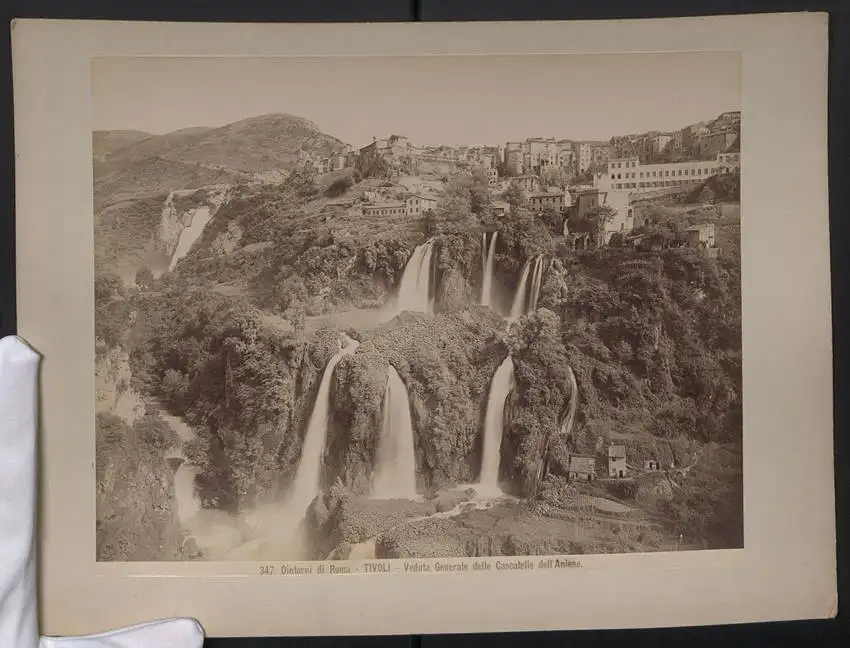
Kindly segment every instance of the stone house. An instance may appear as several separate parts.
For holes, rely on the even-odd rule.
[[[406,203],[399,201],[385,201],[380,202],[365,204],[361,207],[364,216],[391,216],[404,215],[408,212]]]
[[[535,192],[530,194],[528,199],[529,205],[532,209],[540,211],[547,207],[551,207],[558,212],[563,211],[568,205],[566,201],[566,197],[564,191],[551,191],[549,192]]]
[[[593,481],[596,477],[596,458],[590,457],[571,455],[569,462],[568,479],[571,481]]]
[[[619,445],[612,445],[608,447],[608,477],[619,478],[625,477],[627,473],[625,446]]]
[[[686,228],[684,233],[689,247],[715,248],[715,227],[714,223],[704,223]]]
[[[510,211],[510,204],[502,200],[494,200],[493,203],[493,213],[498,217],[504,215]]]
[[[423,194],[414,194],[406,198],[405,202],[408,215],[420,215],[436,208],[438,201],[436,197],[430,196]]]

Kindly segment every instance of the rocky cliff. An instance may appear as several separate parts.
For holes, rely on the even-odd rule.
[[[356,354],[338,367],[335,380],[330,449],[334,462],[332,470],[343,477],[346,484],[360,492],[369,481],[382,420],[383,396],[388,364],[393,365],[406,385],[409,394],[420,489],[433,490],[449,484],[471,482],[477,477],[480,461],[482,415],[492,374],[507,352],[493,321],[487,315],[466,311],[458,315],[442,315],[435,318],[409,313],[403,314],[381,329],[363,334],[363,341]]]
[[[174,495],[174,471],[165,458],[178,441],[175,434],[155,413],[148,413],[143,398],[134,388],[126,354],[117,348],[108,349],[99,342],[96,369],[97,416],[96,421],[96,475],[97,559],[121,561],[149,560],[171,560],[183,558],[183,537],[177,516],[177,506]]]

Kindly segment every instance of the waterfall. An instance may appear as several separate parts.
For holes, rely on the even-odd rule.
[[[525,308],[528,276],[534,259],[533,258],[526,261],[523,266],[510,313],[510,319],[514,320],[525,314]]]
[[[178,520],[183,528],[187,528],[190,522],[201,509],[200,501],[196,492],[195,483],[197,470],[183,459],[174,474],[174,489]]]
[[[504,408],[508,395],[513,387],[514,365],[510,355],[499,366],[493,377],[489,392],[484,424],[483,452],[479,482],[483,491],[497,491],[502,439],[504,423]]]
[[[406,310],[431,313],[433,309],[433,301],[431,296],[433,239],[428,239],[426,242],[416,247],[406,265],[401,279],[396,297],[395,311],[398,313]]]
[[[178,464],[174,473],[174,496],[176,504],[178,519],[183,529],[187,530],[191,522],[201,509],[201,504],[196,490],[195,483],[197,468],[188,462],[185,450],[186,446],[195,438],[195,432],[181,419],[168,413],[165,409],[158,409],[157,411],[160,417],[175,433],[180,442],[165,455],[168,460],[175,460]]]
[[[569,400],[568,409],[560,428],[560,434],[566,438],[570,437],[572,432],[579,396],[577,382],[572,368],[568,366],[569,390]]]
[[[538,255],[527,260],[523,266],[512,305],[509,319],[513,321],[520,317],[536,310],[544,272],[544,255]]]
[[[205,227],[212,217],[212,212],[209,206],[204,206],[193,211],[192,216],[191,223],[181,231],[177,244],[169,264],[169,272],[174,269],[178,261],[188,253],[191,247],[200,236]]]
[[[408,394],[404,383],[393,366],[389,365],[383,405],[383,423],[379,443],[377,461],[372,491],[373,497],[386,499],[393,498],[416,499],[416,470],[413,431]]]
[[[543,255],[539,255],[536,260],[531,280],[531,292],[529,296],[529,303],[527,312],[531,313],[536,311],[540,291],[542,284],[544,261]]]
[[[322,456],[325,445],[330,402],[330,383],[334,369],[343,356],[352,355],[360,343],[343,334],[344,345],[330,360],[324,370],[306,432],[300,459],[292,489],[288,498],[286,509],[293,518],[299,520],[303,517],[312,501],[319,493],[321,486],[321,474]]]
[[[487,237],[486,233],[482,233],[482,251],[483,273],[481,299],[480,302],[482,306],[489,306],[491,301],[492,283],[496,242],[498,232],[494,230],[488,247],[487,242]]]

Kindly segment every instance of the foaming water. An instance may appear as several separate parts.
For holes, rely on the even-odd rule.
[[[324,370],[308,424],[301,455],[292,487],[283,501],[262,504],[236,518],[230,518],[230,526],[240,534],[236,540],[223,541],[210,555],[219,560],[301,560],[310,559],[310,544],[303,524],[309,507],[321,490],[321,477],[322,457],[326,442],[327,424],[330,407],[330,384],[335,368],[342,358],[355,352],[360,343],[342,334],[341,348],[330,360]]]
[[[523,266],[520,277],[512,304],[510,314],[510,319],[515,320],[522,316],[525,312],[526,294],[529,274],[531,270],[533,259],[528,259]]]
[[[182,230],[179,236],[177,245],[175,249],[169,264],[169,271],[173,270],[180,259],[186,256],[194,243],[200,236],[206,226],[212,218],[212,212],[209,206],[204,206],[194,210],[190,225]]]
[[[416,469],[413,430],[407,389],[394,367],[390,364],[385,390],[383,408],[383,422],[379,444],[377,461],[371,496],[377,498],[398,498],[413,499],[417,498],[416,487]]]
[[[399,284],[394,309],[396,313],[404,311],[414,311],[426,313],[433,313],[433,302],[431,295],[433,239],[429,239],[424,243],[416,247],[406,265]]]
[[[510,355],[499,366],[493,377],[490,388],[485,416],[482,460],[479,485],[473,487],[484,492],[493,493],[501,492],[498,486],[498,482],[501,453],[501,446],[504,424],[504,408],[508,395],[513,387],[514,365]]]
[[[545,266],[545,259],[543,255],[538,255],[527,260],[523,266],[512,304],[509,319],[513,321],[536,310],[542,285]]]
[[[531,279],[531,290],[529,296],[527,313],[531,313],[536,311],[540,292],[542,285],[544,262],[544,257],[541,255],[536,259]]]
[[[483,273],[482,278],[482,289],[480,303],[484,306],[489,306],[491,303],[492,283],[494,268],[494,262],[496,243],[498,232],[494,231],[492,235],[488,246],[487,241],[487,234],[483,233],[482,238]]]
[[[342,348],[330,360],[324,370],[308,425],[296,474],[285,508],[291,518],[302,519],[310,504],[320,492],[322,456],[326,444],[327,423],[330,406],[330,383],[335,367],[344,356],[353,354],[360,344],[343,334]]]

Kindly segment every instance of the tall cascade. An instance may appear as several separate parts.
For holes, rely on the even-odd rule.
[[[507,356],[498,368],[493,377],[489,392],[484,424],[483,452],[479,482],[481,490],[487,492],[498,491],[498,482],[504,421],[504,409],[507,398],[513,387],[514,379],[514,366],[511,356]]]
[[[302,519],[311,503],[319,493],[321,486],[321,461],[325,445],[330,404],[330,383],[335,367],[344,356],[353,354],[360,343],[343,334],[340,349],[330,360],[324,370],[305,436],[301,456],[286,508],[293,518]]]
[[[559,434],[566,438],[570,438],[572,432],[579,396],[577,383],[573,369],[568,366],[569,394],[569,400],[567,412],[561,424]]]
[[[194,243],[200,236],[206,226],[212,217],[213,213],[209,206],[204,206],[192,211],[191,224],[182,230],[179,236],[177,245],[175,249],[169,264],[169,271],[173,271],[179,260],[186,256]]]
[[[433,239],[428,239],[426,242],[416,247],[406,265],[401,279],[396,297],[395,312],[401,312],[406,310],[427,313],[433,312],[433,301],[431,297],[432,267]]]
[[[531,293],[530,291],[527,313],[531,313],[537,311],[537,305],[542,284],[544,269],[544,255],[539,255],[536,260],[531,280]]]
[[[520,317],[536,310],[544,272],[544,255],[538,255],[526,261],[523,266],[520,278],[510,312],[510,320],[515,320]]]
[[[383,406],[383,420],[372,492],[373,497],[386,499],[395,498],[416,499],[416,469],[413,430],[407,389],[394,367],[390,365],[388,371],[388,378],[385,390]]]
[[[492,282],[494,267],[494,260],[497,236],[498,232],[494,230],[488,246],[486,232],[482,234],[482,250],[483,272],[481,299],[480,302],[482,306],[489,306],[491,302]]]

